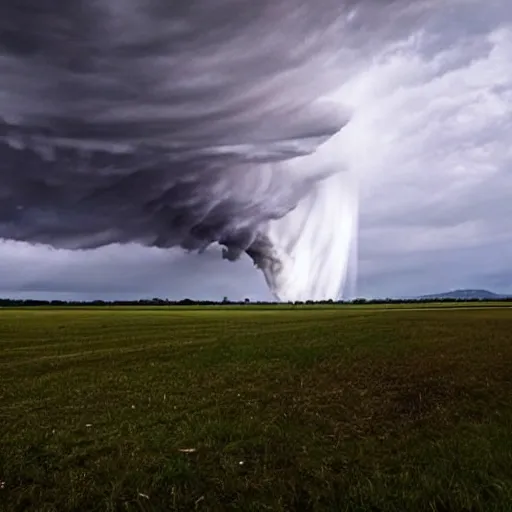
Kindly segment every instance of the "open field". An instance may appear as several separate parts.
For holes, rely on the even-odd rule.
[[[495,512],[512,510],[512,311],[511,307],[407,307],[362,306],[325,308],[268,309],[247,307],[219,309],[167,308],[14,309],[0,311],[0,509],[9,511],[132,510],[268,510]]]

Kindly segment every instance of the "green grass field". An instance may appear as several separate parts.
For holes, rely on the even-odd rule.
[[[0,311],[0,509],[9,511],[184,510],[294,511],[323,510],[331,511],[484,512],[512,511],[512,308],[390,308],[361,306],[328,308],[262,309],[248,307],[205,310],[180,308],[26,309]]]

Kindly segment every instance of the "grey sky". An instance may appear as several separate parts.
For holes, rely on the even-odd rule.
[[[434,19],[405,40],[382,48],[368,64],[342,87],[340,95],[356,114],[344,130],[342,139],[345,164],[360,176],[361,207],[357,296],[405,296],[431,293],[457,288],[487,288],[512,295],[512,72],[512,4],[507,0],[480,2],[468,0]],[[0,246],[0,294],[14,296],[80,298],[190,297],[220,299],[225,295],[231,298],[270,299],[263,277],[246,256],[236,263],[223,262],[214,247],[202,255],[189,255],[177,250],[148,249],[134,245],[105,247],[91,251],[63,251],[17,242],[2,242]]]

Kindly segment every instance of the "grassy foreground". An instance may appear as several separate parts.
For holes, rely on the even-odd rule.
[[[512,511],[512,309],[416,309],[354,308],[278,310],[247,310],[121,309],[90,310],[0,310],[0,509],[9,511],[186,510],[290,511],[294,510],[443,512]]]

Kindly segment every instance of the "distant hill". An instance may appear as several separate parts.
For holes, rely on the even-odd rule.
[[[498,300],[508,298],[512,297],[511,296],[499,294],[494,293],[487,290],[471,289],[461,289],[452,291],[435,294],[426,295],[418,297],[419,300],[426,299],[428,300],[433,299],[450,299],[471,300],[469,299],[478,300]]]

